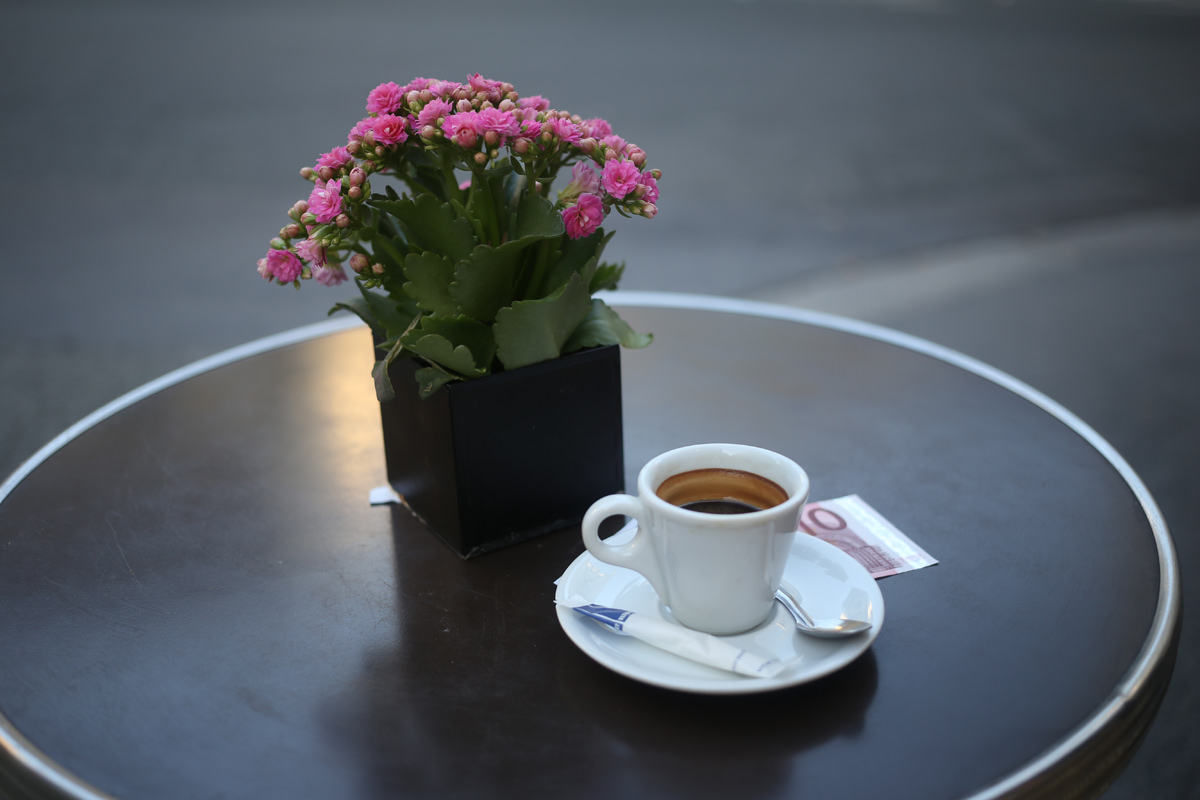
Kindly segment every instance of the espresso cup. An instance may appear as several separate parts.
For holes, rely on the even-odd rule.
[[[600,561],[634,570],[645,577],[676,621],[692,629],[720,635],[739,633],[761,624],[770,615],[797,528],[799,514],[809,495],[809,476],[793,461],[769,450],[738,444],[700,444],[669,451],[648,462],[637,476],[637,496],[619,494],[602,497],[591,506],[582,523],[583,541],[588,551]],[[634,537],[624,544],[611,545],[599,537],[598,527],[606,518],[619,515],[635,518],[639,526]]]

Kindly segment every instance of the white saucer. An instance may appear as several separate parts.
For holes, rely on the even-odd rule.
[[[641,682],[670,689],[703,694],[746,694],[776,690],[809,682],[844,667],[868,649],[882,628],[885,607],[877,584],[864,567],[838,548],[800,531],[796,536],[783,579],[794,587],[798,598],[811,616],[864,619],[872,623],[872,629],[860,635],[841,639],[820,639],[800,634],[785,610],[776,602],[773,616],[754,630],[724,638],[753,653],[794,663],[773,678],[745,677],[702,665],[606,629],[562,605],[556,607],[560,623],[569,638],[592,659],[618,673]],[[638,573],[601,562],[586,551],[575,560],[557,582],[557,601],[580,596],[587,602],[667,619],[666,614],[650,584]],[[606,540],[616,545],[633,537],[636,521]]]

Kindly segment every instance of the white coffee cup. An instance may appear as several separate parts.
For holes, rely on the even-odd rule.
[[[669,451],[648,462],[638,474],[636,497],[624,494],[608,495],[595,502],[584,517],[582,529],[586,549],[601,561],[637,571],[647,579],[675,620],[689,628],[720,635],[739,633],[761,624],[771,613],[797,527],[799,514],[809,494],[809,479],[803,469],[785,456],[760,448],[734,444],[700,444]],[[672,479],[665,492],[677,502],[688,497],[686,489],[681,496],[674,488],[682,482],[720,483],[725,472],[737,486],[733,498],[754,490],[759,484],[736,473],[749,473],[776,487],[767,491],[777,504],[743,513],[712,513],[684,508],[659,496],[660,487]],[[623,545],[610,545],[599,537],[598,528],[602,520],[620,514],[636,519],[639,527],[633,539]]]

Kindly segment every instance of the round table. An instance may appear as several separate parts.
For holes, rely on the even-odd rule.
[[[97,411],[41,450],[0,488],[0,794],[7,797],[166,798],[738,797],[742,799],[830,797],[959,798],[1096,796],[1119,772],[1153,719],[1170,677],[1178,635],[1181,592],[1171,540],[1150,495],[1118,454],[1073,415],[1022,383],[952,351],[881,328],[795,309],[684,295],[617,293],[608,298],[637,329],[656,335],[651,348],[622,352],[627,479],[658,452],[699,441],[731,441],[767,447],[794,457],[811,474],[813,500],[858,494],[941,563],[881,580],[887,620],[872,648],[843,670],[808,684],[752,696],[701,696],[647,686],[604,669],[570,643],[555,618],[553,582],[583,549],[576,527],[464,562],[421,527],[401,505],[370,506],[368,490],[386,482],[367,329],[339,320],[243,346],[169,375]]]

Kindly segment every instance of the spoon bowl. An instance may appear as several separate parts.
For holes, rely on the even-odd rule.
[[[871,623],[864,621],[839,618],[815,619],[804,610],[792,595],[782,585],[775,593],[775,597],[794,619],[797,630],[807,635],[823,638],[837,638],[855,635],[868,630],[872,627]]]

